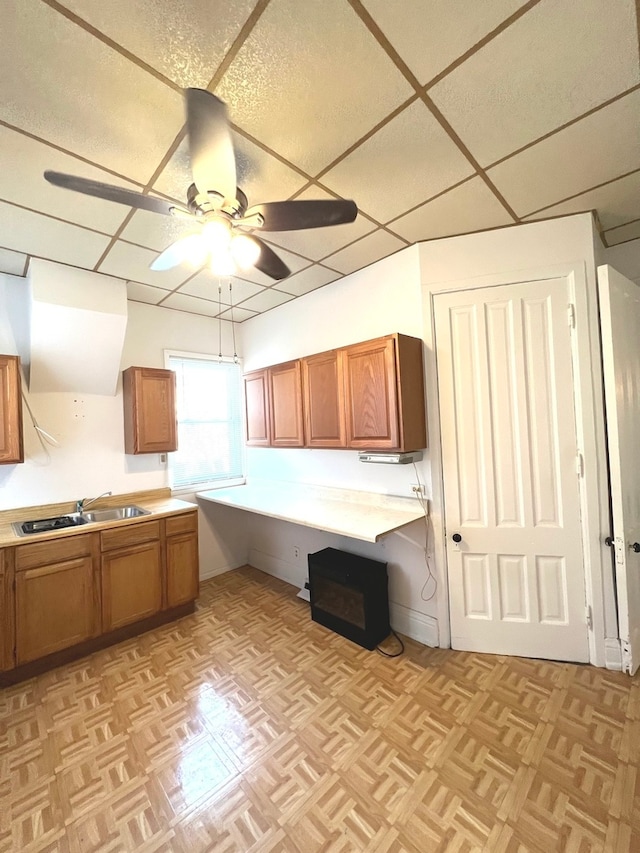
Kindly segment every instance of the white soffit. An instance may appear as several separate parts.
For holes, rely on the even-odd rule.
[[[121,280],[40,260],[35,259],[30,263],[29,276],[31,299],[31,348],[29,389],[32,393],[45,392],[68,392],[111,395],[116,393],[127,321],[127,300],[126,283]]]

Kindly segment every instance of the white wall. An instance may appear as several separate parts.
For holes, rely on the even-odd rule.
[[[27,409],[23,408],[25,448],[25,463],[0,466],[0,510],[54,502],[69,501],[111,490],[116,494],[166,487],[168,483],[167,467],[158,454],[124,455],[122,384],[121,377],[115,396],[65,393],[26,393],[29,403],[39,424],[59,442],[59,447],[42,446],[32,425]],[[164,367],[164,349],[206,353],[218,353],[218,320],[129,301],[127,326],[120,369],[133,365]],[[243,523],[234,517],[229,517],[221,531],[211,531],[209,518],[200,510],[201,566],[202,574],[208,576],[246,562],[247,544]],[[9,302],[14,310],[16,289],[25,287],[25,279],[5,275],[0,277],[0,352],[11,355],[18,352],[13,327],[9,321]],[[223,352],[232,352],[230,323],[223,324]],[[86,348],[92,347],[92,340],[86,340]]]
[[[422,311],[419,272],[419,248],[412,246],[369,267],[241,324],[244,370],[250,370],[396,332],[422,338]],[[402,535],[391,534],[375,545],[344,537],[339,537],[310,528],[251,515],[249,530],[249,559],[252,564],[301,587],[307,577],[307,555],[325,547],[335,547],[389,563],[391,617],[394,627],[424,642],[434,644],[438,641],[434,601],[423,601],[423,590],[427,576],[424,551],[425,539],[424,524],[417,522],[403,529]],[[369,465],[359,462],[357,451],[338,450],[247,448],[248,479],[265,478],[392,494],[411,497],[410,484],[417,482],[413,466]],[[425,460],[417,465],[421,481],[429,484],[428,450]],[[300,558],[294,558],[294,545],[301,550]]]

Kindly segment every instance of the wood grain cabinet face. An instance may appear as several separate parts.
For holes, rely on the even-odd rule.
[[[95,539],[89,536],[74,537],[73,552],[66,553],[64,549],[51,548],[47,559],[43,549],[26,546],[16,549],[15,604],[16,636],[16,664],[20,665],[74,645],[95,636],[99,631],[95,566],[93,551]]]
[[[131,367],[123,372],[123,392],[125,435],[125,452],[131,454],[156,453],[171,452],[177,450],[177,425],[175,395],[176,380],[174,371],[141,367]]]
[[[0,464],[16,464],[24,461],[22,413],[21,384],[19,361],[17,356],[0,355]]]
[[[250,446],[269,446],[270,440],[268,394],[268,381],[267,370],[259,370],[244,375],[245,401],[245,419],[246,443]]]
[[[338,351],[331,351],[302,359],[303,391],[305,424],[306,446],[313,447],[342,447],[346,446],[344,410],[344,396],[342,392],[342,353]]]
[[[301,367],[299,361],[295,361],[268,368],[269,387],[269,401],[271,446],[278,447],[304,447],[304,427],[303,422],[302,399]]]
[[[166,606],[170,608],[184,604],[197,598],[199,593],[199,570],[197,521],[197,511],[172,517],[165,520],[166,550]]]
[[[9,557],[11,551],[3,548],[0,552],[0,672],[13,668],[14,664],[14,645],[15,641],[14,626],[13,574],[11,570]]]
[[[343,351],[345,401],[346,414],[347,446],[356,448],[379,449],[397,448],[399,444],[399,429],[395,361],[395,341],[391,339],[381,339],[347,348]]]

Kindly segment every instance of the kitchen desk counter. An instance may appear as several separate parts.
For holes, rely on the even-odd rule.
[[[375,543],[382,537],[425,516],[418,500],[374,493],[290,483],[261,481],[256,483],[197,493],[198,499],[208,501],[348,537]]]

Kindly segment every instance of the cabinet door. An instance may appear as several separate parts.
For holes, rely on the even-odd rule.
[[[302,364],[306,446],[313,447],[344,447],[346,443],[345,436],[344,409],[344,396],[342,392],[341,355],[337,350],[302,359]]]
[[[301,368],[298,360],[268,368],[269,381],[271,447],[304,447],[304,431],[303,422]]]
[[[16,572],[16,650],[17,664],[23,664],[76,644],[94,635],[96,622],[96,611],[94,604],[93,559],[87,556]]]
[[[167,598],[167,607],[174,607],[194,600],[198,597],[199,589],[198,541],[196,533],[187,533],[181,535],[171,536],[166,539]]]
[[[268,446],[270,442],[268,402],[267,370],[261,370],[244,375],[245,401],[245,416],[246,444],[252,446]]]
[[[22,415],[21,382],[18,356],[0,355],[0,464],[12,464],[24,462]]]
[[[123,372],[123,391],[125,430],[125,452],[132,454],[171,452],[177,450],[177,426],[175,396],[175,373],[169,370],[137,367],[131,367]]]
[[[12,575],[9,564],[8,556],[12,552],[5,549],[0,551],[0,672],[14,667],[14,609]]]
[[[162,571],[160,542],[149,542],[139,545],[102,554],[102,585],[103,629],[107,632],[128,624],[144,619],[160,611],[162,606]]]
[[[347,446],[355,448],[380,449],[394,449],[399,447],[399,432],[397,386],[395,358],[395,342],[393,338],[382,338],[343,349],[343,363],[345,394]]]

